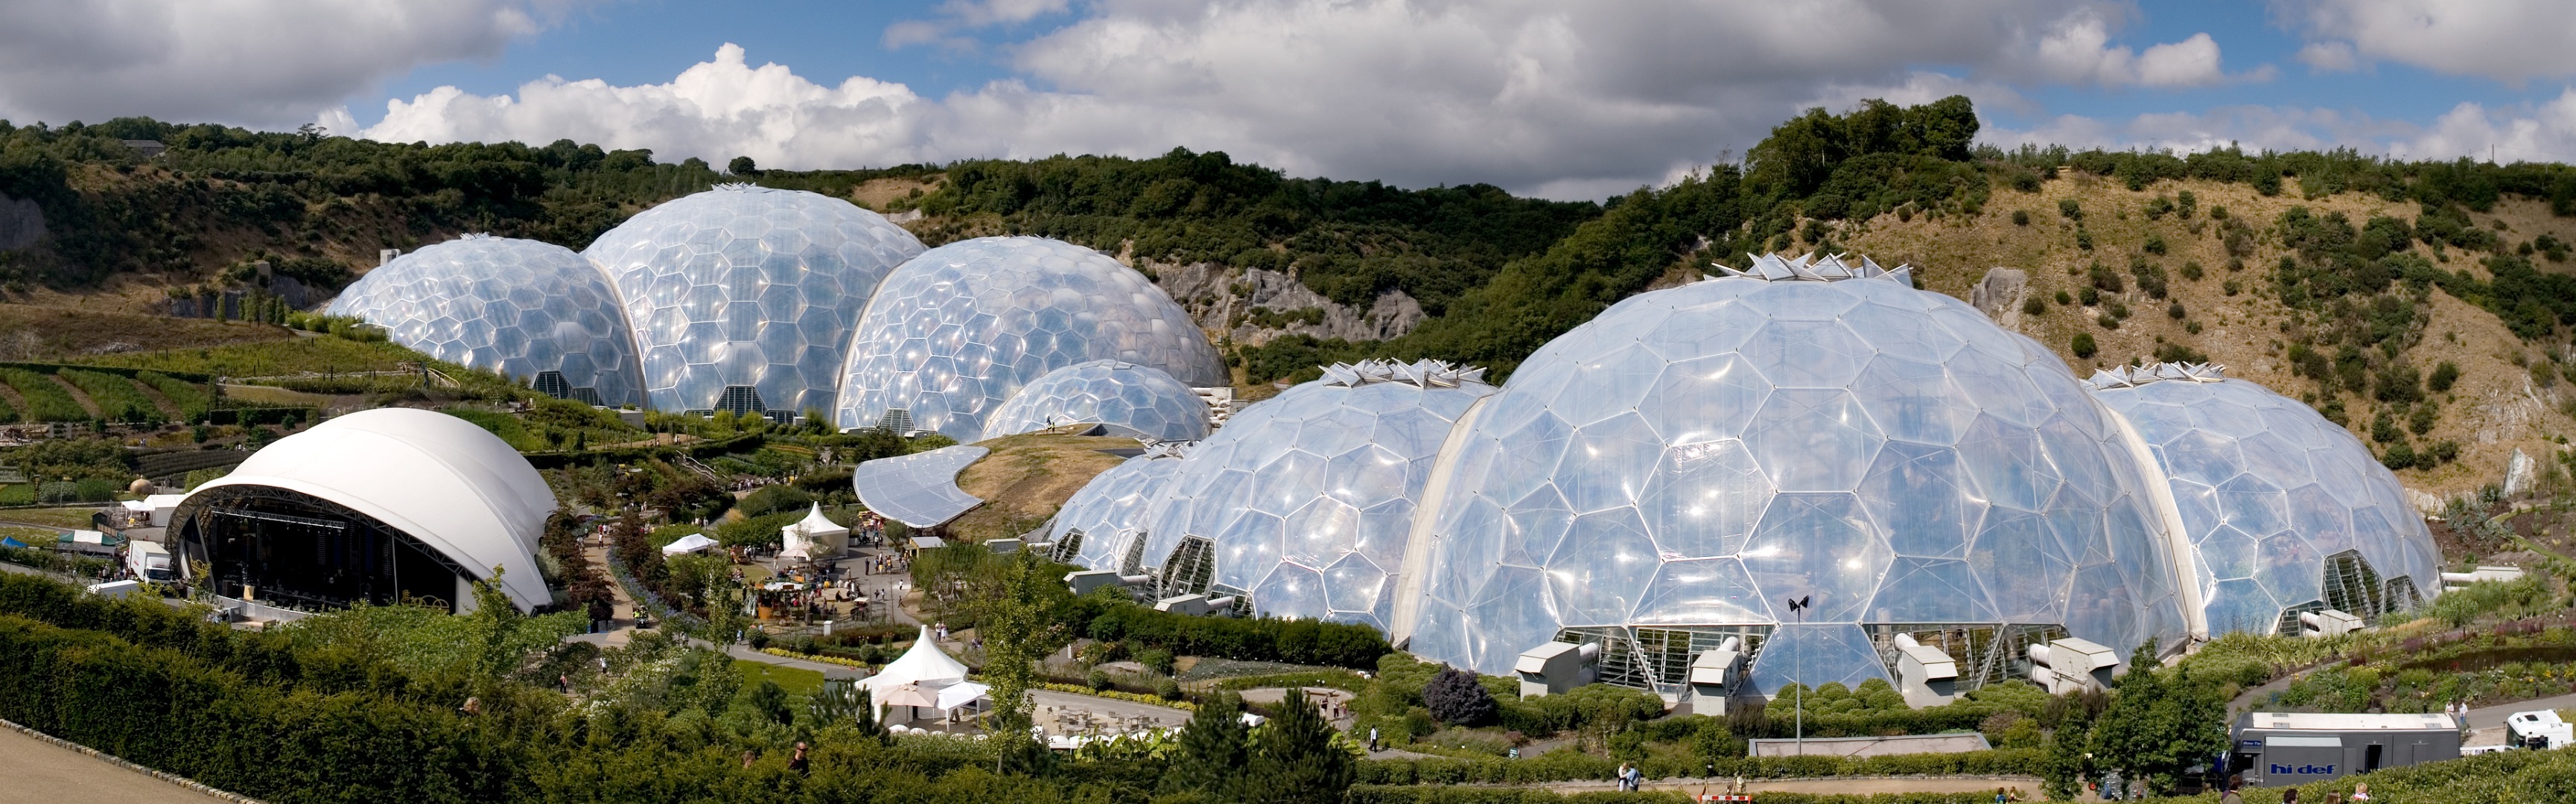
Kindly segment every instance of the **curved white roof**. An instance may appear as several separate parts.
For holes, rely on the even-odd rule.
[[[502,440],[470,422],[443,413],[407,408],[382,408],[338,416],[264,447],[228,475],[198,487],[189,498],[226,486],[268,486],[324,499],[375,518],[406,533],[483,577],[495,566],[504,568],[504,590],[524,608],[551,600],[533,560],[546,520],[558,506],[548,486],[532,466]]]

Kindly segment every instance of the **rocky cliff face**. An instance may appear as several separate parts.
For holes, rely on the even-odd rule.
[[[1189,312],[1202,328],[1245,345],[1258,345],[1285,334],[1301,334],[1324,339],[1383,340],[1406,334],[1426,317],[1414,298],[1398,290],[1382,293],[1365,309],[1338,304],[1306,287],[1290,274],[1262,269],[1239,269],[1205,262],[1180,264],[1140,261],[1136,264]]]
[[[33,200],[15,199],[0,194],[0,251],[11,251],[31,246],[46,233],[44,217],[40,208]]]

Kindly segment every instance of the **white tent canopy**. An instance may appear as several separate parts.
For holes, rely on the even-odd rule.
[[[661,552],[667,556],[703,552],[719,543],[715,540],[701,533],[687,535],[663,547]]]
[[[814,503],[807,516],[798,522],[781,528],[782,546],[781,557],[808,559],[835,556],[846,550],[850,530],[831,521],[820,510],[819,503]]]
[[[951,709],[948,687],[965,685],[969,667],[948,655],[937,646],[929,626],[922,626],[913,646],[877,674],[856,683],[862,688],[869,690],[881,719],[890,695],[899,687],[910,685],[915,689],[937,692],[936,701],[941,709]],[[978,689],[957,704],[962,705],[984,695],[984,690]]]

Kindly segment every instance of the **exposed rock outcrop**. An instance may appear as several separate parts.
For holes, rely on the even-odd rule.
[[[0,251],[11,251],[29,247],[41,239],[46,232],[44,217],[40,208],[34,201],[26,199],[15,199],[0,194]]]
[[[1971,288],[1970,303],[1996,321],[2004,321],[2009,313],[2014,312],[2028,283],[2028,275],[2020,269],[1997,267],[1989,270],[1979,282]]]
[[[1191,314],[1200,327],[1247,345],[1259,345],[1286,333],[1350,340],[1385,340],[1406,334],[1426,317],[1418,301],[1401,291],[1384,291],[1365,309],[1339,304],[1309,289],[1290,274],[1263,269],[1237,269],[1210,263],[1171,264],[1141,261],[1138,265]]]

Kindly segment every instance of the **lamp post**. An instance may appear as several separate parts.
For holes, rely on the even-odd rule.
[[[1803,647],[1793,657],[1793,702],[1795,710],[1793,714],[1794,739],[1798,756],[1803,757]],[[1803,626],[1805,613],[1811,604],[1812,595],[1786,600],[1789,610],[1798,617],[1799,623]]]

